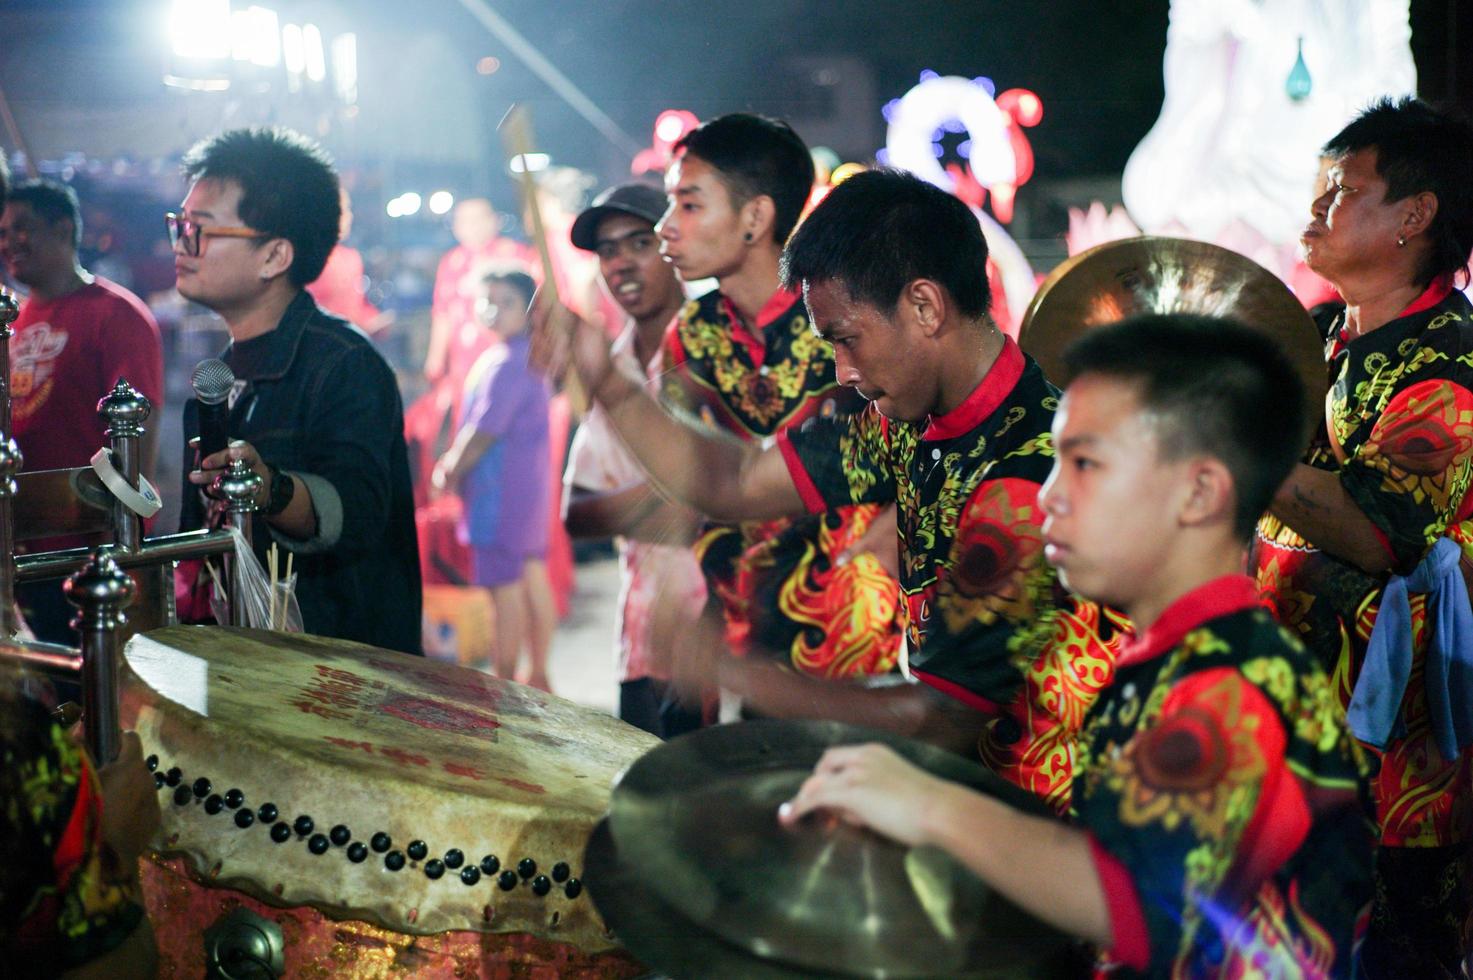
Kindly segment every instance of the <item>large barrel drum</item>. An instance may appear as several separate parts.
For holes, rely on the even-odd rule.
[[[163,821],[156,854],[144,862],[144,892],[168,976],[267,976],[266,968],[286,976],[622,977],[643,971],[612,939],[585,891],[580,865],[589,833],[606,810],[614,776],[656,742],[652,737],[605,715],[479,672],[342,641],[231,628],[177,626],[135,636],[125,650],[124,723],[138,731],[161,793]]]

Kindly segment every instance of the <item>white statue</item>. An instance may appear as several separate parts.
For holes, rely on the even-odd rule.
[[[1241,252],[1284,276],[1297,260],[1297,239],[1306,219],[1321,146],[1374,98],[1415,94],[1416,75],[1410,47],[1409,0],[1172,0],[1164,63],[1165,97],[1159,119],[1131,156],[1123,175],[1123,198],[1132,218],[1146,233],[1176,235],[1210,241]]]

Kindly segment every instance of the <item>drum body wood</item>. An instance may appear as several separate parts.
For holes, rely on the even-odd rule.
[[[360,921],[335,919],[312,907],[279,908],[242,892],[203,884],[188,870],[186,858],[154,855],[142,861],[143,891],[160,955],[159,980],[197,980],[205,975],[203,936],[225,916],[239,909],[246,909],[281,928],[285,950],[285,976],[297,980],[435,980],[564,980],[618,980],[647,974],[647,969],[622,949],[590,953],[564,942],[525,933],[445,932],[430,937],[401,933]]]
[[[580,864],[587,837],[605,810],[615,775],[657,741],[606,715],[474,671],[341,641],[227,628],[178,626],[135,637],[125,650],[124,723],[138,731],[159,780],[163,815],[158,854],[144,865],[145,895],[165,959],[179,977],[203,975],[203,932],[224,912],[243,905],[278,923],[285,934],[287,976],[630,976],[642,971],[612,940],[582,886]]]

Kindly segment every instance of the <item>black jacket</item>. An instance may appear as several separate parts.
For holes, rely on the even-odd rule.
[[[387,363],[360,331],[318,309],[305,290],[291,303],[274,331],[230,346],[221,356],[245,387],[232,395],[229,436],[251,442],[266,463],[301,477],[311,491],[318,520],[317,536],[307,541],[291,539],[270,528],[259,513],[253,524],[253,547],[263,560],[271,540],[295,553],[296,593],[307,633],[348,639],[410,653],[421,653],[421,587],[416,527],[404,432],[403,409],[395,377]],[[180,526],[185,531],[203,526],[207,516],[201,495],[185,477]],[[197,405],[191,398],[184,405],[185,440],[198,434]],[[185,446],[185,474],[194,468],[194,452]]]

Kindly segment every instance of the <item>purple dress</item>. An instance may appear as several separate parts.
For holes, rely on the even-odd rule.
[[[524,333],[484,353],[469,372],[465,391],[463,424],[495,440],[463,481],[461,491],[464,509],[458,536],[473,549],[473,581],[480,586],[500,586],[519,579],[524,561],[546,556],[550,515],[549,389],[545,380],[531,369],[528,360],[530,338]]]

